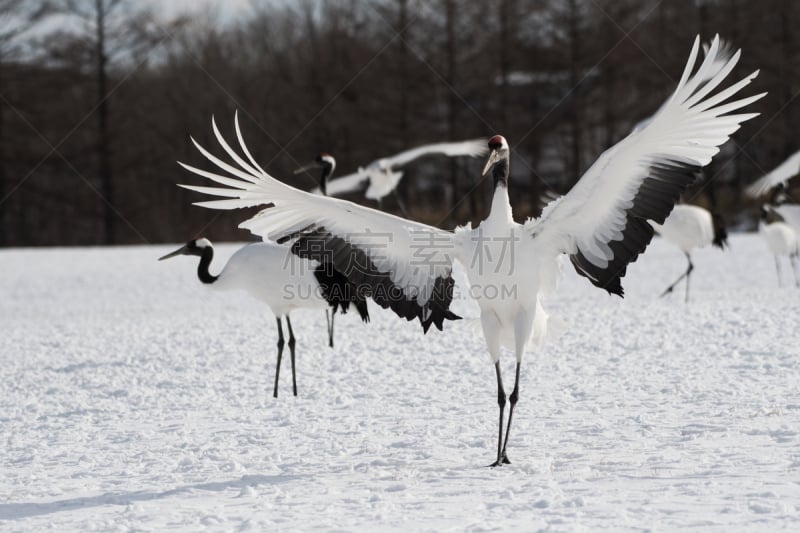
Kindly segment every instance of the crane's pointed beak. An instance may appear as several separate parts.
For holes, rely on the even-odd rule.
[[[483,170],[481,176],[485,176],[496,162],[498,161],[499,155],[498,150],[492,150],[490,154],[486,164]]]
[[[180,248],[159,258],[158,260],[160,261],[174,257],[179,255],[183,255],[188,246],[185,245]]]
[[[320,164],[316,162],[313,162],[306,164],[295,170],[292,172],[296,175],[309,170],[317,168],[321,168]]]

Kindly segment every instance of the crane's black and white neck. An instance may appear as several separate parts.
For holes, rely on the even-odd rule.
[[[191,255],[200,257],[197,272],[198,278],[205,284],[211,284],[217,281],[219,277],[210,273],[209,268],[214,256],[214,250],[213,246],[209,240],[205,238],[201,238],[192,240],[177,250],[159,258],[159,260],[163,260],[180,255]]]
[[[506,139],[501,135],[495,135],[489,140],[488,145],[490,150],[490,154],[483,171],[484,176],[491,168],[494,184],[494,190],[501,186],[507,189],[510,170],[510,150]]]
[[[295,175],[305,171],[316,168],[320,169],[319,188],[320,191],[323,196],[327,196],[328,181],[335,169],[336,165],[335,157],[326,152],[322,152],[310,163],[302,166],[294,171]]]
[[[320,181],[319,186],[323,195],[327,195],[327,187],[328,181],[335,169],[336,163],[334,157],[324,151],[317,157],[317,161],[321,168]]]

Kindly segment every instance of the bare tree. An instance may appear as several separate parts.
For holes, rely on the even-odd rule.
[[[26,42],[23,35],[34,25],[45,17],[49,11],[49,6],[45,1],[35,2],[23,0],[0,0],[0,11],[3,15],[0,19],[0,92],[0,117],[0,246],[4,246],[8,241],[6,233],[7,223],[7,198],[10,188],[8,181],[8,174],[5,162],[8,158],[6,145],[5,126],[6,116],[9,111],[10,103],[3,89],[10,82],[6,78],[6,65],[21,55]]]
[[[204,164],[187,135],[212,149],[217,145],[207,121],[213,113],[223,131],[232,127],[231,114],[236,108],[250,148],[267,171],[303,188],[312,183],[291,173],[296,163],[323,149],[335,154],[342,172],[418,143],[503,132],[513,146],[516,213],[536,214],[543,191],[564,192],[590,161],[658,107],[677,82],[691,38],[703,28],[712,33],[718,28],[745,51],[739,73],[762,67],[756,86],[771,93],[758,105],[764,119],[745,123],[734,141],[715,158],[717,205],[731,214],[742,207],[737,192],[762,169],[777,165],[797,144],[792,133],[800,51],[790,31],[800,11],[790,0],[717,0],[701,12],[698,0],[679,0],[657,3],[628,0],[502,0],[474,3],[445,0],[338,0],[276,3],[264,0],[244,20],[222,24],[219,16],[196,14],[156,54],[153,47],[170,33],[171,23],[158,23],[133,0],[52,0],[62,17],[42,39],[28,40],[16,20],[35,21],[46,1],[0,0],[0,12],[14,16],[0,19],[0,197],[9,194],[9,176],[31,176],[0,209],[0,243],[26,244],[126,242],[183,240],[202,231],[220,239],[248,238],[236,227],[242,213],[215,213],[190,206],[196,196],[173,185],[185,178],[173,161]],[[432,223],[462,221],[466,212],[474,219],[484,216],[490,192],[472,163],[430,159],[408,167],[400,191],[411,200],[413,217]],[[473,187],[467,210],[460,196]]]
[[[113,131],[111,127],[112,113],[112,93],[109,89],[109,71],[112,65],[117,65],[123,69],[136,69],[143,61],[143,57],[162,38],[164,31],[155,24],[152,14],[133,0],[62,0],[57,6],[61,15],[74,22],[75,28],[62,30],[54,41],[59,46],[67,45],[68,49],[76,50],[93,63],[95,92],[96,137],[95,144],[96,163],[104,204],[102,224],[105,244],[114,244],[117,240],[117,230],[118,216],[116,207],[118,186],[114,177]]]

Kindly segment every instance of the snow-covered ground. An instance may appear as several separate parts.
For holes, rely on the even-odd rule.
[[[625,300],[608,296],[568,270],[547,309],[567,319],[571,330],[526,360],[509,451],[511,466],[491,470],[497,415],[495,377],[479,333],[465,320],[424,336],[416,323],[407,324],[372,305],[373,322],[364,327],[353,313],[337,321],[336,349],[327,348],[323,312],[297,313],[299,398],[292,398],[288,360],[284,362],[280,398],[271,398],[277,334],[267,309],[244,294],[211,292],[195,278],[196,261],[183,257],[160,263],[155,260],[172,246],[0,251],[0,531],[129,530],[478,530],[565,531],[636,530],[767,531],[800,529],[800,289],[778,288],[773,262],[758,235],[734,235],[729,253],[710,248],[696,253],[692,303],[684,305],[682,288],[669,299],[656,295],[685,268],[682,254],[659,240],[628,271]],[[455,309],[466,318],[478,316],[471,302],[459,301]],[[513,356],[503,360],[507,384],[513,382]],[[236,248],[229,245],[218,248],[223,259]]]

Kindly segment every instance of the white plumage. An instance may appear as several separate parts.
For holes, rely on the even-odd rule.
[[[798,278],[797,267],[798,254],[800,250],[800,244],[798,240],[800,230],[797,224],[800,220],[794,220],[790,218],[800,214],[800,206],[790,205],[784,205],[771,208],[779,214],[784,217],[784,221],[767,222],[770,208],[766,207],[762,207],[762,215],[759,230],[767,244],[768,248],[774,257],[779,287],[781,283],[780,257],[789,257],[790,267],[793,273],[796,285],[800,287],[800,278]],[[788,214],[788,218],[782,214]]]
[[[693,248],[701,248],[711,244],[714,239],[714,227],[711,212],[701,207],[693,205],[677,205],[666,219],[663,225],[653,224],[657,233],[685,253],[689,253]]]
[[[696,73],[694,77],[698,85],[710,80],[726,66],[736,51],[730,42],[723,39],[719,39],[715,54],[711,63],[705,71]],[[640,121],[633,128],[632,133],[636,133],[645,127],[653,118],[654,115]],[[705,55],[708,56],[713,41],[702,45]],[[660,111],[660,107],[656,114]]]
[[[686,256],[688,263],[687,270],[660,295],[663,296],[671,292],[681,280],[686,279],[686,294],[685,299],[688,303],[689,297],[690,275],[694,268],[691,259],[691,251],[696,248],[701,248],[713,244],[723,250],[727,242],[727,234],[721,220],[702,207],[691,205],[677,205],[661,225],[651,222],[656,231],[666,240],[679,248]]]
[[[247,244],[235,252],[226,263],[219,275],[217,282],[210,286],[217,290],[244,290],[256,299],[266,304],[277,318],[289,316],[291,312],[301,309],[326,309],[329,303],[322,297],[318,281],[313,274],[319,263],[300,258],[290,252],[289,247],[265,242]]]
[[[569,193],[547,205],[541,217],[519,225],[513,221],[508,193],[509,151],[506,139],[497,135],[488,142],[491,152],[484,174],[491,169],[495,185],[491,211],[487,219],[474,229],[468,226],[451,233],[348,202],[301,192],[248,165],[235,168],[206,153],[210,161],[234,177],[227,177],[185,165],[188,170],[226,186],[222,188],[186,187],[227,199],[199,203],[208,207],[228,209],[258,205],[271,205],[240,225],[267,239],[295,238],[293,250],[304,257],[315,257],[311,244],[331,247],[335,264],[353,282],[368,287],[367,295],[407,319],[418,318],[426,331],[432,323],[441,328],[444,320],[457,318],[448,311],[452,296],[452,261],[461,261],[472,287],[495,287],[500,298],[476,291],[484,336],[497,373],[500,420],[496,466],[508,462],[505,450],[518,393],[520,363],[533,338],[538,345],[548,332],[540,297],[554,289],[558,275],[558,256],[567,253],[577,272],[611,293],[622,295],[621,279],[627,266],[644,250],[654,234],[648,218],[662,223],[683,190],[691,183],[698,168],[707,164],[742,122],[757,114],[729,114],[762,98],[762,94],[729,102],[757,73],[713,94],[736,64],[739,51],[705,83],[719,52],[719,39],[714,39],[699,70],[692,75],[700,47],[697,38],[677,89],[648,124],[603,153]],[[502,430],[506,399],[499,366],[500,345],[510,340],[516,356],[516,376],[505,439]],[[387,289],[397,289],[392,297],[382,293]],[[355,269],[349,264],[355,261],[362,266]]]
[[[365,167],[360,167],[357,172],[329,181],[327,193],[335,196],[358,190],[366,186],[366,190],[364,194],[366,198],[379,201],[394,191],[403,175],[398,169],[414,160],[424,156],[437,154],[449,157],[458,157],[462,156],[475,157],[485,155],[487,151],[485,138],[459,142],[448,142],[423,145],[397,154],[393,156],[378,159],[370,163]],[[313,192],[319,192],[318,188]]]
[[[777,167],[760,178],[746,189],[747,194],[752,197],[756,198],[767,193],[772,189],[779,186],[785,186],[789,180],[800,173],[800,151],[793,154]]]
[[[267,305],[275,316],[279,335],[277,363],[273,396],[277,398],[279,378],[284,342],[282,319],[285,319],[288,329],[292,372],[293,392],[297,396],[295,364],[295,339],[290,320],[290,312],[301,309],[327,309],[332,306],[334,313],[338,307],[345,313],[350,303],[354,304],[365,322],[369,320],[366,302],[345,288],[341,295],[331,296],[331,289],[327,284],[342,290],[339,281],[323,268],[321,272],[319,262],[298,257],[289,247],[265,242],[249,244],[236,251],[229,259],[218,276],[211,274],[209,268],[214,256],[213,246],[206,238],[191,240],[182,247],[160,258],[162,260],[181,255],[199,256],[198,276],[201,281],[216,290],[243,290]]]
[[[787,224],[788,224],[800,235],[800,205],[796,204],[780,204],[782,205],[772,206],[771,209],[779,214]]]

